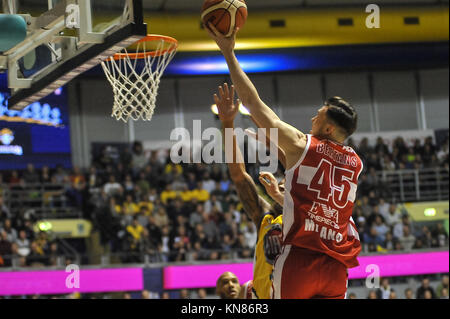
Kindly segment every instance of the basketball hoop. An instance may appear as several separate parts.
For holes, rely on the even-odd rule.
[[[175,55],[178,45],[177,40],[168,36],[156,35],[149,35],[136,42],[136,52],[130,53],[125,49],[104,61],[101,64],[107,78],[113,89],[114,99],[113,108],[111,116],[128,123],[129,118],[135,121],[141,119],[149,122],[152,118],[156,104],[156,99],[161,78],[166,68]]]

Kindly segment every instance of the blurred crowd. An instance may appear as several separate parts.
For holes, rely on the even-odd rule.
[[[448,274],[434,275],[433,283],[428,276],[401,278],[409,280],[409,284],[403,285],[394,282],[394,278],[380,278],[376,288],[370,289],[364,288],[365,293],[358,294],[349,286],[346,299],[449,299],[449,278]],[[156,292],[145,289],[141,291],[133,291],[110,293],[75,293],[63,295],[46,295],[12,296],[4,297],[0,296],[0,299],[6,298],[9,299],[215,299],[219,298],[216,294],[215,288],[201,288],[197,289],[185,289]]]
[[[428,277],[423,277],[420,282],[420,286],[414,291],[411,287],[407,287],[402,291],[397,291],[391,284],[389,278],[382,278],[379,288],[373,289],[368,291],[367,299],[449,299],[449,278],[448,274],[444,274],[441,278],[440,282],[433,288]],[[351,293],[348,299],[358,299],[355,293]]]
[[[244,212],[228,173],[226,164],[172,164],[167,150],[153,151],[146,155],[140,142],[135,142],[131,149],[121,152],[119,157],[112,156],[106,147],[93,159],[91,167],[85,170],[75,167],[69,170],[61,167],[36,169],[30,164],[25,171],[4,172],[0,174],[0,188],[22,188],[26,186],[45,183],[62,185],[62,192],[68,205],[81,211],[84,218],[91,220],[108,252],[121,254],[121,262],[143,262],[143,255],[149,255],[152,262],[197,261],[236,258],[251,258],[257,237],[257,229]],[[379,181],[376,171],[438,167],[448,169],[448,138],[437,147],[429,137],[423,143],[419,140],[412,146],[408,146],[401,137],[389,145],[380,138],[374,146],[370,146],[366,138],[356,145],[349,139],[349,145],[353,146],[363,160],[365,169],[360,180],[353,218],[358,228],[364,252],[385,252],[448,246],[448,235],[442,223],[429,226],[417,227],[397,199],[391,197],[388,188]],[[54,265],[61,250],[57,240],[48,237],[45,232],[35,232],[33,225],[37,218],[25,206],[13,213],[5,203],[5,195],[0,191],[0,266],[8,266],[12,263],[6,256],[17,256],[21,267],[35,264]],[[258,165],[246,164],[248,170],[257,184]],[[282,178],[282,171],[280,166],[277,177]]]

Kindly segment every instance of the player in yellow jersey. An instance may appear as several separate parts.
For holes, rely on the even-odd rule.
[[[258,195],[258,190],[252,178],[246,171],[242,155],[237,144],[235,136],[233,132],[233,150],[225,150],[226,161],[228,165],[230,176],[236,188],[239,197],[245,211],[255,224],[258,230],[258,236],[255,253],[253,281],[253,297],[260,299],[270,299],[271,295],[273,265],[276,257],[280,253],[281,243],[282,203],[282,193],[275,178],[269,173],[264,173],[260,175],[260,180],[272,198],[276,201],[274,205],[270,205],[265,199]],[[239,101],[234,104],[234,88],[229,89],[226,83],[223,87],[219,87],[219,96],[215,94],[214,99],[219,111],[218,115],[222,123],[224,130],[228,128],[234,130],[234,119],[239,109]],[[284,157],[280,154],[279,159],[283,163]]]

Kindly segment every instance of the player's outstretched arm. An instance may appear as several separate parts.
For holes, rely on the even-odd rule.
[[[257,227],[259,227],[264,213],[268,211],[270,206],[267,202],[258,196],[257,188],[251,176],[246,172],[243,157],[237,144],[236,138],[234,134],[234,120],[239,108],[239,102],[234,104],[234,88],[231,88],[231,93],[227,84],[223,87],[219,87],[219,96],[214,93],[214,100],[218,108],[218,114],[225,132],[227,128],[232,130],[233,134],[233,142],[232,149],[228,149],[225,146],[225,155],[231,178],[236,187],[237,193],[246,213],[250,217]]]
[[[287,168],[288,169],[297,163],[306,145],[306,136],[301,132],[295,128],[281,120],[260,98],[256,88],[242,69],[234,53],[235,42],[236,34],[239,29],[235,29],[231,37],[226,37],[219,32],[210,22],[206,29],[209,34],[216,42],[225,57],[233,83],[239,97],[247,108],[248,107],[252,116],[259,126],[265,128],[278,128],[278,138],[277,142],[279,146],[286,154]],[[273,137],[269,137],[273,140]]]
[[[282,206],[284,205],[284,194],[282,194],[281,189],[280,191],[279,185],[275,177],[271,173],[267,172],[261,172],[259,178],[259,179],[261,183],[265,188],[268,195],[279,204]]]

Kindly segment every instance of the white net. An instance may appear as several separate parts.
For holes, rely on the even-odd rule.
[[[176,42],[169,42],[163,39],[158,39],[145,42],[138,42],[136,52],[129,54],[125,48],[120,54],[121,58],[116,60],[112,58],[101,62],[102,67],[108,80],[112,87],[114,97],[113,108],[111,116],[117,119],[127,122],[131,119],[135,121],[141,119],[145,121],[150,121],[153,117],[161,77],[170,62],[173,58],[176,52]],[[150,49],[150,46],[157,47]]]

